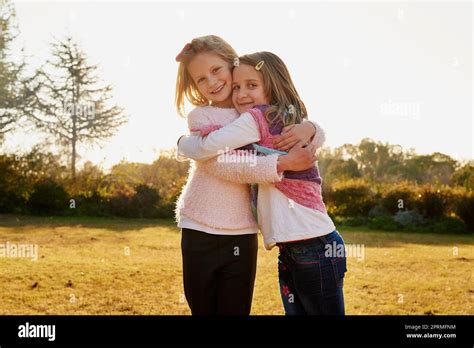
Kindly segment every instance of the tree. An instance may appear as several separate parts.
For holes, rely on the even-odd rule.
[[[160,196],[164,202],[173,202],[180,193],[182,188],[185,183],[189,169],[189,162],[179,162],[175,160],[176,154],[175,150],[160,151],[159,157],[151,164],[122,162],[113,166],[110,171],[110,175],[117,179],[122,180],[131,186],[135,186],[141,184],[146,184],[156,188]]]
[[[405,166],[404,175],[406,179],[420,183],[431,183],[438,182],[444,184],[448,184],[458,165],[457,161],[453,159],[449,156],[438,152],[428,155],[413,155],[405,161]]]
[[[456,170],[452,176],[451,181],[454,185],[457,185],[462,186],[469,190],[474,190],[474,161],[471,160]]]
[[[12,2],[0,0],[0,142],[3,141],[5,134],[13,130],[15,125],[18,124],[23,114],[23,110],[28,107],[30,100],[27,95],[25,85],[32,79],[27,79],[22,77],[24,70],[26,66],[25,62],[13,62],[11,55],[11,45],[17,35],[17,28],[15,22],[15,12]]]
[[[28,114],[38,127],[52,134],[58,144],[66,148],[70,148],[71,161],[70,166],[73,185],[76,178],[76,170],[77,146],[81,143],[98,144],[102,141],[113,136],[120,126],[126,123],[126,118],[121,107],[109,104],[112,97],[112,87],[108,85],[101,85],[97,72],[98,66],[88,64],[86,55],[73,40],[71,36],[61,40],[57,40],[52,43],[52,60],[48,60],[46,64],[38,70],[39,78],[31,92],[35,99],[35,106]]]
[[[318,152],[318,166],[325,181],[340,180],[347,180],[353,178],[357,178],[361,177],[361,173],[359,169],[356,161],[352,158],[344,159],[341,151],[337,148],[333,151],[327,148],[324,148]]]
[[[370,181],[379,181],[386,180],[390,178],[397,179],[400,174],[399,172],[405,158],[405,155],[401,146],[378,142],[365,138],[357,145],[345,144],[338,150],[343,153],[343,157],[352,158],[357,164],[360,171],[364,177]]]
[[[46,152],[43,144],[37,144],[29,152],[22,154],[0,155],[0,212],[21,212],[32,193],[36,184],[43,180],[49,179],[63,185],[67,180],[64,176],[66,168],[61,164],[59,155],[52,154],[51,152]]]

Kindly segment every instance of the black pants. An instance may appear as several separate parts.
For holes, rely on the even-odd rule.
[[[200,231],[188,229],[182,229],[182,239],[181,243],[183,266],[183,276],[185,295],[193,315],[250,315],[256,269],[256,264],[258,248],[257,234],[226,236],[228,235],[213,235]]]

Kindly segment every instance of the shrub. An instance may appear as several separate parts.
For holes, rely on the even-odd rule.
[[[358,216],[354,217],[339,218],[337,219],[341,225],[357,227],[359,226],[363,226],[367,224],[368,220],[366,217]]]
[[[467,189],[472,190],[474,189],[474,161],[470,161],[470,162],[459,168],[453,174],[451,178],[451,182],[455,185],[462,186]]]
[[[108,206],[109,202],[96,191],[92,191],[94,192],[86,194],[84,193],[72,198],[74,198],[76,203],[76,209],[71,209],[71,213],[74,215],[87,216],[109,216],[111,215],[108,210]]]
[[[468,231],[474,232],[474,192],[470,191],[461,195],[456,196],[455,203],[454,211],[464,222]]]
[[[157,191],[153,188],[144,184],[140,184],[135,187],[136,192],[133,194],[129,194],[125,192],[117,193],[111,197],[109,194],[106,200],[97,195],[93,198],[86,199],[84,203],[91,203],[94,205],[106,205],[107,208],[100,212],[100,214],[131,218],[152,218],[163,217],[162,207],[160,205],[160,197]]]
[[[367,216],[369,211],[375,204],[375,197],[368,183],[362,180],[349,180],[345,182],[334,184],[331,196],[332,202],[331,202],[334,207],[333,214],[341,216]]]
[[[408,209],[413,209],[415,206],[416,194],[414,185],[406,182],[403,182],[394,186],[382,193],[381,205],[386,209],[392,214],[396,214],[399,210]]]
[[[419,211],[413,210],[407,210],[403,211],[398,211],[396,215],[394,217],[394,221],[395,221],[399,224],[404,227],[409,226],[415,226],[424,224],[426,222],[422,215],[417,212]]]
[[[160,204],[157,210],[157,217],[160,218],[174,218],[175,216],[175,210],[176,204],[171,202],[172,203]]]
[[[430,186],[426,186],[420,190],[416,204],[418,209],[424,217],[429,219],[440,218],[446,213],[449,202],[449,196],[447,192],[439,189],[434,188]]]
[[[13,192],[0,190],[0,213],[21,213],[26,205],[26,200],[22,197],[17,195]]]
[[[371,218],[381,216],[385,216],[390,215],[389,211],[386,208],[379,204],[379,205],[374,206],[369,212],[368,214],[369,218]]]
[[[33,214],[44,215],[63,215],[69,207],[69,200],[68,195],[62,186],[50,179],[46,179],[41,181],[34,185],[33,190],[28,203],[28,207]]]
[[[23,178],[20,172],[15,167],[16,162],[13,156],[0,155],[0,213],[18,213],[22,211],[25,206],[24,191],[22,187]]]
[[[434,222],[433,227],[433,232],[448,233],[465,233],[466,231],[466,227],[465,223],[461,220],[457,218],[451,217],[444,217]]]
[[[110,215],[122,217],[126,217],[130,218],[135,216],[134,208],[130,201],[132,201],[130,197],[124,194],[119,194],[109,198],[108,201],[108,207],[107,211]]]
[[[393,218],[392,216],[380,216],[369,219],[368,227],[372,229],[377,229],[391,231],[395,231],[399,229],[400,229],[400,227]]]
[[[132,198],[131,203],[133,207],[135,217],[145,218],[149,218],[158,217],[158,205],[160,201],[160,197],[158,193],[155,189],[143,184],[141,184],[136,187],[136,194]]]

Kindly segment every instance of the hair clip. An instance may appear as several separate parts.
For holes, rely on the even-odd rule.
[[[262,59],[260,62],[259,61],[255,67],[255,68],[258,72],[260,70],[264,63],[264,62]]]
[[[175,60],[177,61],[175,62],[180,62],[184,53],[191,48],[191,43],[187,43],[183,48],[180,53],[176,56]]]

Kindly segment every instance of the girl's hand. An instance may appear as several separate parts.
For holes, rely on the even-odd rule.
[[[299,171],[308,169],[312,167],[317,159],[315,153],[317,147],[313,144],[307,145],[303,142],[299,142],[289,151],[288,155],[279,156],[277,164],[277,171],[281,172],[289,170],[294,171]]]
[[[297,144],[298,142],[302,141],[306,143],[310,143],[316,132],[316,128],[312,123],[308,121],[304,121],[303,123],[299,124],[290,125],[283,128],[282,133],[273,140],[273,144],[277,150],[287,151]]]

